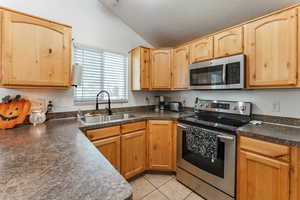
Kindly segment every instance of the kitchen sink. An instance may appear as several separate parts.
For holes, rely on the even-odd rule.
[[[112,121],[119,120],[134,118],[135,116],[135,115],[124,113],[120,114],[107,115],[101,114],[86,114],[82,120],[85,123],[101,123],[108,122]]]

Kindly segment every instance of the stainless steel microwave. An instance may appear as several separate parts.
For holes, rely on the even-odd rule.
[[[245,86],[245,57],[244,53],[239,55],[222,58],[209,61],[201,62],[189,65],[189,85],[190,89],[243,89]]]

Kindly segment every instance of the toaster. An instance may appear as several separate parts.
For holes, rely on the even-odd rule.
[[[169,111],[178,112],[182,111],[182,103],[181,102],[177,102],[173,101],[174,102],[168,102],[168,106],[167,107]]]

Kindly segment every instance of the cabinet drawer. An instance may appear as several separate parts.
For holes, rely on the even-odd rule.
[[[240,139],[240,148],[246,150],[260,154],[271,158],[283,161],[289,161],[290,159],[290,148],[287,146],[282,145],[268,142],[263,141],[250,138],[241,136]]]
[[[93,141],[96,140],[110,137],[120,135],[120,126],[115,126],[111,127],[108,127],[99,129],[91,130],[87,131],[86,134],[89,139]]]
[[[145,129],[146,127],[146,122],[144,121],[140,121],[142,122],[137,122],[125,124],[121,126],[121,128],[122,134],[135,131]]]

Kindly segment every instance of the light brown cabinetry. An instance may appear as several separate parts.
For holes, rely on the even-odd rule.
[[[131,123],[115,126],[107,127],[91,130],[86,131],[86,135],[93,143],[96,147],[107,159],[126,179],[128,179],[140,173],[144,172],[146,164],[146,121],[137,122]]]
[[[33,86],[38,87],[42,86],[57,87],[66,87],[70,86],[71,68],[71,28],[69,27],[26,15],[9,11],[3,11],[2,22],[2,51],[3,59],[1,68],[2,68],[1,84],[5,86]]]
[[[151,120],[147,121],[143,121],[124,124],[116,126],[108,127],[86,131],[86,135],[93,143],[96,147],[121,174],[127,179],[131,178],[142,173],[146,170],[172,171],[176,171],[176,135],[177,137],[176,129],[177,125],[176,122],[168,120]]]
[[[132,132],[121,136],[121,149],[122,153],[121,156],[121,172],[124,177],[128,179],[134,176],[143,172],[144,172],[146,163],[146,131],[144,130],[140,130],[138,131]]]
[[[120,170],[120,136],[115,136],[117,137],[113,137],[105,139],[94,141],[93,143],[95,146],[106,158],[119,172]]]
[[[161,170],[170,171],[175,170],[175,165],[176,159],[175,161],[176,147],[176,133],[174,127],[174,121],[158,120],[150,120],[148,123],[148,159],[148,168],[151,170]]]
[[[131,56],[131,60],[132,80],[132,90],[138,90],[149,89],[150,85],[150,49],[145,47],[140,46],[130,51]]]
[[[243,52],[243,27],[241,26],[235,28],[218,33],[212,37],[214,37],[214,56],[215,58],[228,56],[238,54]]]
[[[296,86],[297,82],[297,9],[290,9],[277,14],[272,15],[247,24],[245,26],[245,53],[247,57],[248,74],[248,87],[288,87]]]
[[[189,54],[189,46],[182,46],[184,47],[179,47],[174,49],[173,52],[173,89],[187,89],[188,87],[188,74]]]
[[[192,41],[190,52],[190,63],[193,63],[211,59],[213,58],[213,37],[211,36],[207,36],[209,37],[201,38],[193,42]]]
[[[238,152],[238,169],[237,173],[238,177],[237,190],[238,199],[241,200],[288,200],[290,199],[291,169],[290,171],[291,165],[289,160],[290,154],[290,148],[286,146],[243,137],[239,137]]]
[[[116,136],[120,135],[120,126],[110,126],[112,127],[100,128],[101,129],[88,130],[86,133],[87,137],[92,141],[97,140],[114,136]]]
[[[151,51],[151,89],[157,90],[162,89],[171,89],[172,77],[172,50],[170,49],[155,49]]]

